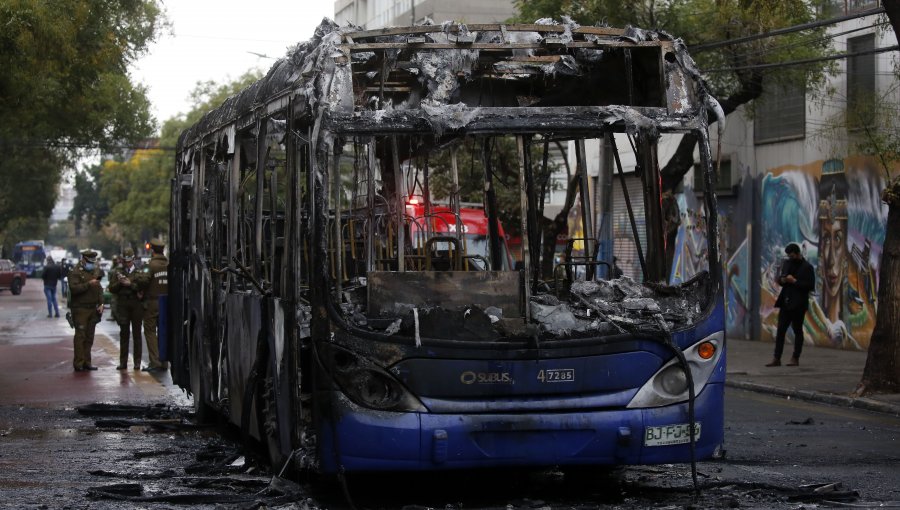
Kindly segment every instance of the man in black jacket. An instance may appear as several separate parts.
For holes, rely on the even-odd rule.
[[[780,359],[784,348],[785,336],[788,326],[792,328],[794,335],[794,348],[792,357],[786,366],[798,366],[803,344],[803,324],[805,315],[808,309],[809,293],[815,286],[815,277],[813,268],[803,257],[797,244],[791,243],[786,246],[785,251],[789,258],[783,262],[778,282],[783,287],[775,303],[775,308],[780,308],[775,343],[774,358],[765,366],[772,367],[781,365]]]

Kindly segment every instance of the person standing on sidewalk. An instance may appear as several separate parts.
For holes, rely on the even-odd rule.
[[[74,357],[73,364],[75,372],[97,370],[91,363],[91,352],[96,324],[101,320],[104,305],[103,300],[103,290],[100,281],[103,277],[103,271],[96,265],[97,253],[91,250],[83,251],[81,260],[69,274],[69,283],[71,295],[70,307],[75,328],[74,343]]]
[[[48,257],[42,274],[42,278],[44,286],[44,293],[47,301],[48,313],[47,317],[50,318],[54,316],[59,319],[59,311],[57,299],[57,284],[62,278],[62,272],[60,266],[55,263],[52,257]]]
[[[793,354],[786,366],[798,366],[803,344],[803,321],[809,306],[809,293],[815,288],[815,276],[813,267],[803,258],[799,246],[794,243],[789,243],[784,250],[788,257],[782,264],[778,283],[783,286],[774,306],[779,309],[778,322],[773,360],[765,366],[771,367],[780,366],[787,330],[790,325],[794,333],[794,345]]]
[[[140,370],[141,366],[142,348],[141,328],[144,310],[138,295],[137,285],[136,281],[138,274],[134,265],[134,253],[132,249],[127,248],[122,252],[121,265],[112,270],[109,279],[109,290],[116,298],[113,302],[113,306],[116,307],[115,316],[120,329],[119,335],[120,343],[119,364],[116,370],[126,370],[129,354],[129,341],[133,336],[133,366],[135,370]]]
[[[167,365],[159,359],[158,332],[159,312],[158,297],[167,294],[167,273],[168,261],[164,253],[165,244],[160,239],[153,239],[149,242],[152,253],[151,259],[144,267],[139,276],[139,283],[144,310],[143,319],[144,334],[147,345],[149,360],[148,366],[141,370],[152,372],[167,370]]]

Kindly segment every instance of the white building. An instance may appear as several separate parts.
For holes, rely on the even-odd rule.
[[[336,0],[334,4],[334,19],[340,26],[350,22],[368,29],[375,29],[394,26],[408,26],[420,23],[427,18],[437,23],[449,20],[464,23],[498,23],[503,22],[515,14],[513,0],[455,0],[451,2],[435,0]]]

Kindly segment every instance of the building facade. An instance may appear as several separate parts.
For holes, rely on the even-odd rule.
[[[435,0],[336,0],[334,6],[334,19],[340,25],[351,23],[370,29],[375,29],[394,26],[408,26],[421,23],[427,18],[439,24],[445,21],[453,21],[463,23],[497,23],[505,21],[516,13],[512,0],[458,0],[451,2]]]

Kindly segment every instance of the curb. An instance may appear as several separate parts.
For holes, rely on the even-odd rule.
[[[791,388],[785,388],[744,381],[726,381],[726,386],[757,392],[777,395],[815,402],[823,403],[840,407],[848,407],[895,415],[900,415],[900,406],[875,400],[870,398],[862,397],[856,398],[848,396],[805,390],[799,390]]]

